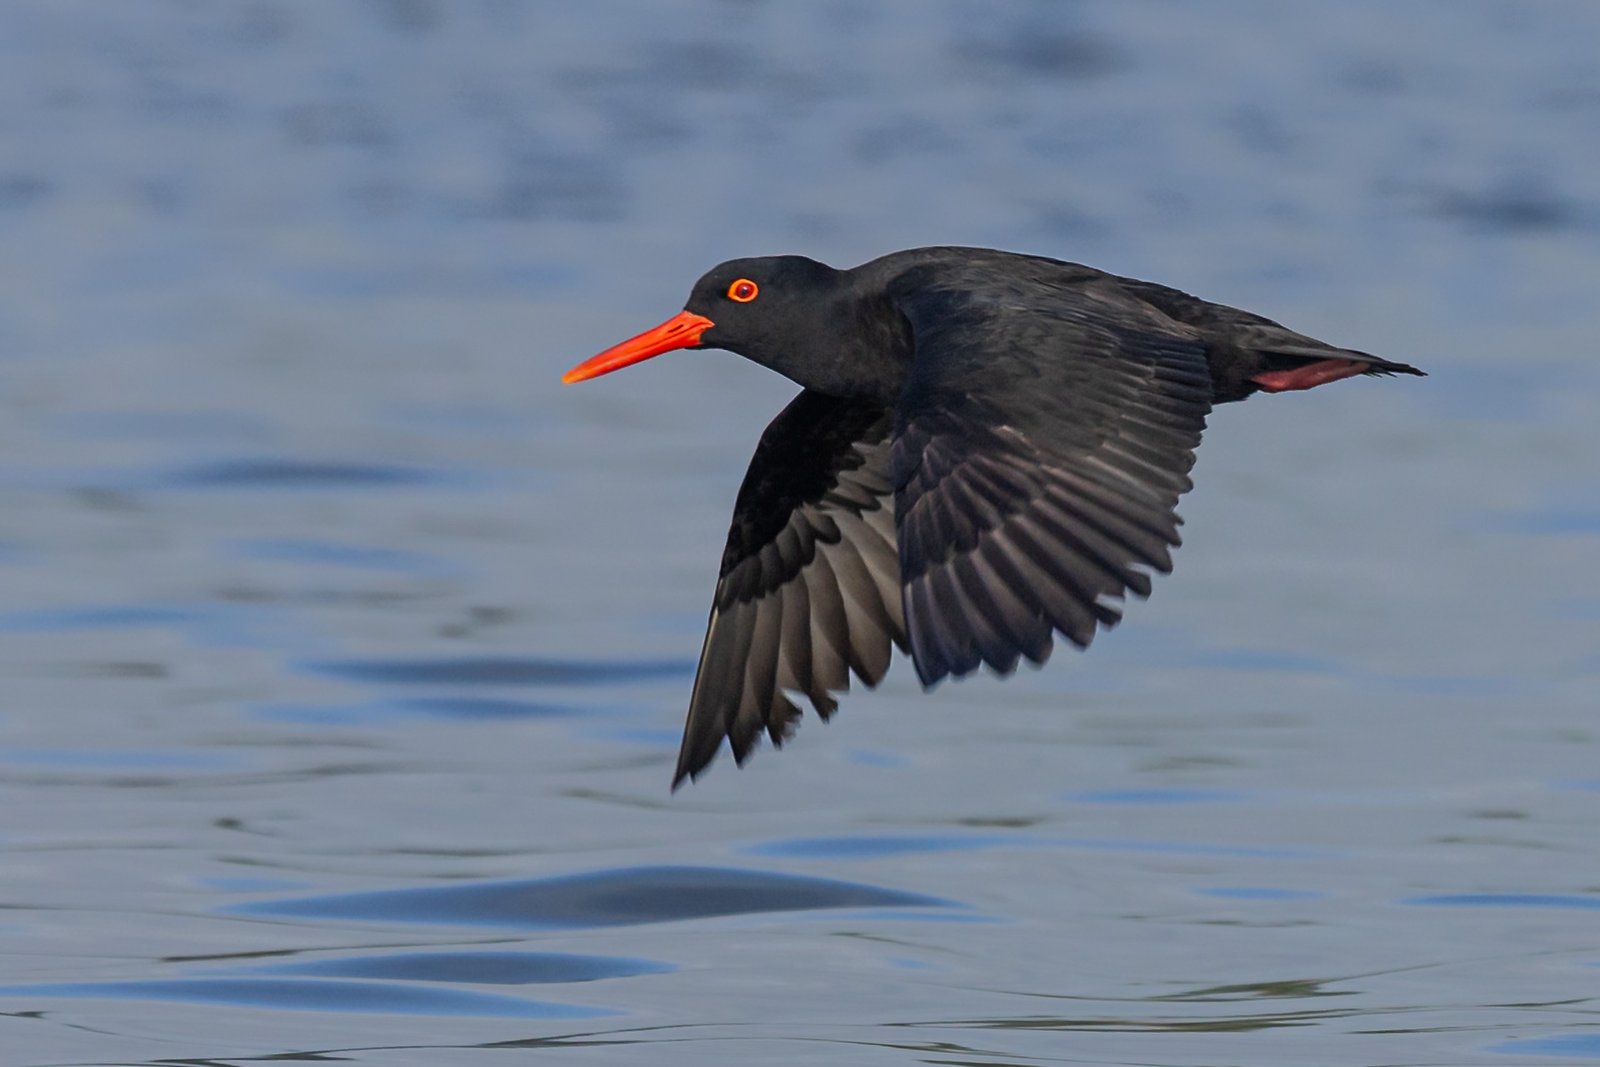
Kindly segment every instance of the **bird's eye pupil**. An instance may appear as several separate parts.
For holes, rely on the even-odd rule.
[[[727,291],[727,296],[737,302],[749,302],[755,299],[759,292],[759,288],[755,282],[741,278],[732,283]]]

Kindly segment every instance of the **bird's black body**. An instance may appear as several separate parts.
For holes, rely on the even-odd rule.
[[[1175,513],[1210,407],[1257,392],[1307,388],[1354,374],[1422,373],[1411,366],[1324,344],[1259,316],[1077,264],[983,249],[925,248],[895,253],[843,272],[796,256],[729,261],[700,279],[679,319],[694,321],[691,335],[613,356],[647,334],[575,369],[568,378],[588,377],[672,347],[724,347],[772,368],[805,387],[763,434],[738,496],[693,694],[675,781],[700,773],[726,738],[741,762],[762,733],[781,743],[801,714],[787,693],[803,694],[827,718],[853,673],[871,687],[887,669],[892,643],[909,652],[924,685],[986,665],[1001,673],[1048,658],[1055,631],[1084,648],[1099,627],[1116,624],[1125,594],[1149,595],[1151,571],[1168,572],[1179,520]]]

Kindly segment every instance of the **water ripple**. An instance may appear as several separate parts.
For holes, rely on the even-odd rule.
[[[1326,898],[1327,894],[1323,892],[1270,887],[1238,886],[1236,887],[1214,887],[1198,889],[1194,891],[1201,895],[1223,899],[1238,900],[1264,901],[1311,900]]]
[[[1589,1032],[1528,1039],[1512,1040],[1489,1046],[1486,1051],[1515,1055],[1531,1055],[1582,1058],[1600,1062],[1600,1032]]]
[[[949,901],[870,885],[747,869],[663,866],[619,868],[544,879],[403,889],[251,903],[229,907],[231,913],[268,916],[494,926],[540,929],[573,929],[677,921],[751,913],[850,908],[942,908],[955,906]]]
[[[818,859],[859,859],[903,855],[967,851],[1010,844],[1030,844],[1029,840],[1012,838],[1001,835],[928,835],[924,836],[851,836],[796,838],[774,841],[746,847],[740,851],[747,854],[774,857]]]
[[[431,659],[312,661],[301,665],[308,672],[362,682],[409,685],[571,685],[604,684],[687,676],[695,666],[688,660],[631,661],[583,661],[498,657]]]
[[[322,977],[346,977],[414,981],[512,985],[586,982],[600,979],[666,973],[676,970],[674,965],[651,960],[562,953],[465,951],[410,953],[376,956],[321,959],[255,968],[254,973]]]
[[[415,574],[437,574],[448,573],[460,568],[436,556],[370,545],[358,545],[306,538],[276,538],[272,539],[249,539],[236,542],[229,546],[230,552],[242,558],[265,561]]]
[[[229,1005],[280,1010],[490,1017],[588,1019],[619,1014],[611,1010],[545,1002],[464,990],[425,988],[394,983],[339,980],[191,978],[163,980],[28,984],[0,986],[0,995],[15,997],[103,998]]]
[[[419,716],[455,720],[496,720],[562,718],[595,715],[599,710],[566,704],[482,697],[440,696],[436,697],[413,697],[371,701],[363,704],[337,705],[269,704],[252,708],[252,715],[266,721],[345,726],[383,722]]]
[[[120,488],[286,490],[348,490],[430,487],[466,484],[467,478],[458,472],[395,464],[379,464],[344,461],[315,461],[278,458],[247,458],[150,469],[143,473],[134,472],[112,480]]]
[[[1147,788],[1143,789],[1104,789],[1067,794],[1063,799],[1081,803],[1142,806],[1151,805],[1169,805],[1233,803],[1248,799],[1247,794],[1237,791],[1214,789],[1182,788]]]
[[[1402,903],[1416,905],[1452,907],[1525,908],[1588,910],[1600,910],[1600,896],[1583,896],[1570,894],[1503,893],[1467,893],[1420,896],[1403,899]]]
[[[743,848],[747,854],[808,859],[859,859],[898,855],[966,851],[996,847],[1050,847],[1096,851],[1268,859],[1304,859],[1326,854],[1313,849],[1266,846],[1243,846],[1203,842],[996,835],[871,835],[780,839]]]

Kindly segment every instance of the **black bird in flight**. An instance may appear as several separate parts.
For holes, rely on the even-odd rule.
[[[1181,520],[1175,513],[1210,408],[1254,393],[1307,389],[1354,375],[1423,374],[1415,367],[1327,344],[1249,312],[1201,300],[1178,290],[1059,260],[978,248],[932,247],[896,252],[845,271],[797,255],[739,259],[720,264],[696,282],[683,312],[567,371],[564,382],[582,381],[679,348],[726,348],[788,377],[803,389],[764,431],[738,494],[690,702],[674,787],[704,771],[725,738],[741,764],[764,732],[779,746],[802,715],[789,694],[803,694],[825,720],[854,675],[870,688],[887,672],[893,644],[908,652],[924,687],[987,666],[1001,674],[1048,659],[1055,631],[1083,649],[1099,628],[1116,624],[1125,594],[1150,595],[1150,571],[1169,572]]]

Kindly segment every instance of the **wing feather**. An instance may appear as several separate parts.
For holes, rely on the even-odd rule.
[[[1010,282],[1002,300],[971,284],[944,290],[925,279],[898,303],[912,327],[917,356],[898,410],[891,460],[905,612],[914,661],[924,685],[985,666],[1006,674],[1023,658],[1042,664],[1057,631],[1080,648],[1121,619],[1121,600],[1151,592],[1150,572],[1171,571],[1171,548],[1180,543],[1175,503],[1191,486],[1189,475],[1211,400],[1211,380],[1203,346],[1184,325],[1122,314],[1116,304],[1069,298],[1059,287]]]
[[[893,415],[882,405],[832,398],[807,389],[768,426],[756,450],[737,499],[689,708],[674,784],[699,774],[712,760],[726,737],[736,760],[743,763],[764,733],[776,746],[789,736],[802,713],[788,693],[802,694],[823,719],[838,708],[834,694],[848,690],[852,671],[868,688],[881,681],[891,658],[891,644],[906,647],[888,454]]]

